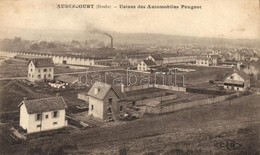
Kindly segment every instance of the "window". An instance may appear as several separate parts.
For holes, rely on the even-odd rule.
[[[51,77],[51,74],[48,74],[48,77]]]
[[[109,104],[112,104],[112,98],[110,96],[109,100]]]
[[[53,122],[53,125],[59,124],[57,122]]]
[[[38,69],[38,73],[39,72],[42,70]]]
[[[43,69],[43,72],[47,72],[47,69]]]
[[[230,76],[230,79],[234,79],[234,76]]]
[[[39,80],[41,77],[41,75],[38,75]]]
[[[39,121],[37,120],[41,120],[41,114],[37,114],[36,120]]]
[[[54,111],[53,116],[54,118],[58,117],[58,111]]]
[[[123,106],[120,106],[120,111],[123,111]]]
[[[111,114],[112,112],[112,110],[109,106],[108,111],[108,113]]]
[[[37,128],[41,127],[41,125],[37,125]]]
[[[30,77],[31,77],[31,74],[27,75]]]
[[[45,115],[45,118],[48,119],[48,115]]]
[[[94,105],[91,105],[91,110],[94,110]]]
[[[31,68],[31,73],[33,71]]]
[[[49,71],[50,72],[53,70],[50,68]]]

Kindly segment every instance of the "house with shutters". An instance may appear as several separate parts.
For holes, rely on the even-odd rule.
[[[154,61],[150,60],[144,60],[140,62],[137,66],[137,70],[142,71],[151,71],[153,66],[154,68],[156,65],[156,63]]]
[[[90,115],[94,117],[99,118],[105,121],[117,120],[124,117],[126,101],[126,94],[121,89],[121,87],[112,86],[112,85],[100,82],[95,82],[87,94],[88,98],[89,106],[89,115]]]
[[[26,99],[20,103],[18,107],[20,108],[20,117],[19,124],[23,129],[27,131],[27,133],[32,133],[50,130],[58,129],[67,126],[67,122],[65,118],[66,113],[64,112],[67,108],[67,106],[64,100],[61,96],[55,96],[57,97],[43,98],[42,99],[26,100]]]
[[[243,91],[247,90],[250,86],[250,76],[243,71],[239,70],[236,71],[231,74],[232,75],[227,76],[225,80],[224,81],[224,89],[238,91]]]
[[[28,64],[28,80],[32,82],[43,81],[47,81],[45,80],[52,81],[54,77],[54,64],[52,58],[33,58],[35,59],[31,59]]]
[[[163,59],[160,54],[151,54],[153,55],[149,55],[146,59],[147,60],[153,60],[151,61],[155,62],[155,64],[159,66],[163,65]]]

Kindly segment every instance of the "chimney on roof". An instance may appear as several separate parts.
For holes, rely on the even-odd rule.
[[[121,87],[121,92],[124,92],[124,84],[122,82]]]
[[[97,94],[98,93],[100,89],[98,88],[94,88],[94,94]]]
[[[23,97],[24,102],[26,99],[27,101],[27,97]]]

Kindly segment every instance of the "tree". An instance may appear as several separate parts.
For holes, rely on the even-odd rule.
[[[56,48],[56,45],[54,43],[50,42],[47,47],[48,49],[55,48]]]
[[[33,43],[35,44],[32,44],[30,48],[33,50],[39,50],[40,48],[40,47],[37,43]]]

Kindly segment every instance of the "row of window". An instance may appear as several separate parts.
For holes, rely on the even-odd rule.
[[[43,72],[47,72],[47,69],[43,69],[42,68]],[[53,69],[49,68],[49,72],[53,71],[51,70]],[[41,72],[41,69],[38,69],[38,72]],[[33,72],[33,69],[31,69],[31,72]]]
[[[140,65],[139,70],[142,70],[142,67]],[[143,70],[145,70],[145,67],[143,67]]]
[[[109,114],[112,113],[112,110],[110,106],[108,109],[108,112]],[[120,106],[119,110],[122,112],[123,110],[123,106]],[[94,109],[94,105],[91,105],[91,111],[95,110]]]
[[[42,114],[37,114],[36,119],[38,121],[42,119]],[[54,111],[53,114],[53,118],[57,118],[58,116],[58,111]],[[49,117],[48,113],[46,116],[45,114],[45,119],[48,119]]]
[[[239,87],[237,87],[227,86],[227,89],[239,90]]]
[[[34,78],[34,75],[32,74],[33,75],[29,74],[28,73],[28,77],[30,77]],[[42,78],[41,77],[40,73],[38,76],[38,79]],[[51,74],[48,74],[49,79],[51,76]],[[46,78],[46,74],[44,74],[44,78]]]
[[[57,122],[53,122],[53,125],[57,125],[59,123]],[[39,128],[42,126],[40,125],[35,126],[38,128]]]

